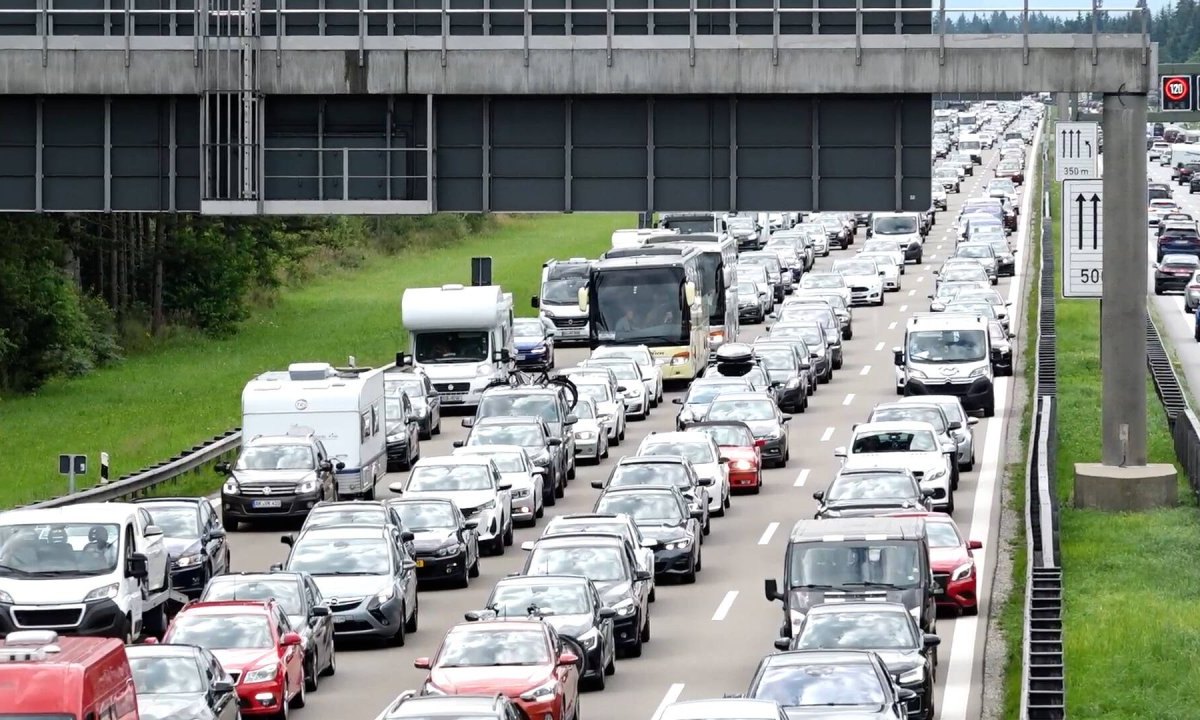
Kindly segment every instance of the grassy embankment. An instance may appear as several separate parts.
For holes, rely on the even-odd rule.
[[[59,452],[87,453],[90,460],[89,476],[80,480],[80,488],[97,482],[100,450],[111,453],[113,478],[169,457],[199,441],[240,424],[240,392],[246,381],[259,372],[281,368],[294,361],[328,361],[339,365],[353,354],[361,365],[386,363],[408,342],[400,323],[400,299],[404,288],[470,281],[470,257],[493,255],[495,280],[513,293],[517,314],[532,314],[528,297],[537,293],[542,262],[551,257],[595,256],[608,247],[611,230],[637,225],[632,214],[577,214],[502,218],[498,229],[446,247],[377,258],[357,269],[342,271],[284,292],[270,306],[257,309],[234,336],[220,341],[193,336],[173,337],[115,365],[76,379],[53,381],[35,395],[0,401],[5,452],[0,457],[0,509],[64,494],[67,480],[56,473]],[[219,484],[217,475],[208,470],[166,485],[163,492],[186,494],[212,492]]]

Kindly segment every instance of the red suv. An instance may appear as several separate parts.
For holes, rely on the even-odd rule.
[[[287,616],[275,601],[195,601],[186,605],[173,620],[162,642],[195,645],[211,650],[235,681],[241,716],[286,717],[288,708],[304,707],[305,699],[304,656],[299,634],[292,629]]]

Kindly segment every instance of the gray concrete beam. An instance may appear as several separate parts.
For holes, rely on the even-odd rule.
[[[615,36],[610,53],[605,36],[549,37],[523,37],[448,37],[444,56],[441,37],[367,37],[360,67],[357,37],[284,38],[280,57],[275,56],[276,38],[263,38],[259,63],[263,91],[269,94],[735,94],[1083,92],[1148,93],[1157,83],[1156,69],[1139,35],[1102,35],[1093,65],[1091,35],[1029,35],[1028,63],[1023,60],[1021,36],[861,36],[861,54],[853,36],[780,36],[776,54],[771,36]],[[133,38],[127,64],[123,38],[49,38],[44,68],[41,47],[12,47],[8,38],[0,37],[0,94],[195,94],[204,91],[192,38]]]

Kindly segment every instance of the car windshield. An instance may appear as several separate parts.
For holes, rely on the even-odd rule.
[[[728,425],[704,425],[694,426],[688,429],[695,432],[702,432],[708,435],[721,447],[749,447],[755,445],[755,439],[749,428],[741,425],[726,424]]]
[[[365,507],[361,506],[353,507],[340,507],[335,504],[312,509],[304,523],[306,529],[321,527],[351,525],[380,527],[387,523],[386,511],[381,507]]]
[[[476,425],[469,434],[465,445],[469,446],[504,445],[517,445],[525,447],[540,447],[545,445],[545,438],[540,427],[531,423],[511,424],[489,423]]]
[[[796,366],[796,359],[794,354],[791,350],[785,349],[777,350],[756,350],[755,355],[768,370],[794,370]]]
[[[310,470],[315,468],[315,460],[311,447],[306,444],[291,444],[287,445],[253,445],[244,448],[235,466],[235,470]]]
[[[814,322],[829,326],[831,325],[830,314],[831,311],[827,308],[796,306],[785,306],[782,311],[781,321],[802,322]]]
[[[528,468],[523,455],[516,452],[500,452],[494,453],[479,453],[490,458],[501,473],[517,473],[526,472]]]
[[[915,218],[907,216],[897,216],[893,217],[880,217],[875,219],[873,232],[876,234],[886,235],[895,234],[912,234],[918,232],[918,224]]]
[[[734,392],[743,392],[748,389],[746,385],[731,383],[706,383],[701,382],[693,384],[684,402],[689,405],[708,404],[712,402],[714,398],[723,393]]]
[[[751,265],[757,265],[767,268],[768,272],[772,272],[776,273],[780,272],[781,266],[777,257],[773,256],[755,255],[747,254],[739,257],[739,262]]]
[[[152,523],[162,529],[165,537],[184,539],[194,539],[199,537],[199,514],[195,506],[144,505],[144,507],[151,516]]]
[[[581,583],[563,583],[541,584],[534,582],[514,582],[497,584],[487,605],[496,610],[498,615],[508,617],[517,617],[526,616],[531,606],[560,615],[574,615],[592,613],[593,606],[587,586]]]
[[[945,308],[945,312],[950,313],[960,313],[982,315],[990,319],[996,319],[995,305],[985,302],[961,302],[956,299],[952,302],[947,304]]]
[[[834,270],[844,275],[874,275],[878,273],[878,268],[872,263],[856,261],[839,261],[834,264]]]
[[[802,283],[802,288],[840,288],[845,287],[845,279],[840,275],[825,273],[818,274],[810,274],[803,276]]]
[[[590,399],[598,403],[612,402],[613,398],[610,385],[603,383],[590,383],[576,382],[576,387],[580,396],[586,398]]]
[[[805,343],[820,347],[824,342],[824,336],[819,325],[811,324],[806,324],[802,325],[777,325],[772,328],[769,334],[771,337],[784,338],[794,337],[802,339]]]
[[[593,403],[588,401],[582,397],[573,409],[573,413],[577,419],[596,419],[595,407]]]
[[[626,569],[622,561],[622,549],[614,546],[553,546],[539,545],[533,549],[525,571],[527,575],[580,575],[588,578],[595,582],[610,582],[628,579]]]
[[[412,472],[406,489],[410,491],[423,492],[432,492],[477,491],[493,489],[493,479],[487,467],[482,465],[426,465],[415,468]],[[506,442],[505,444],[520,444]]]
[[[489,336],[488,331],[435,331],[417,333],[414,337],[414,354],[416,362],[424,364],[480,362],[488,360]]]
[[[248,580],[229,575],[213,577],[206,586],[201,599],[205,601],[223,601],[246,600],[260,601],[275,600],[287,615],[299,615],[302,611],[299,582],[293,577],[281,577],[276,579],[264,578]]]
[[[945,432],[947,428],[941,411],[935,407],[907,406],[909,405],[876,409],[869,418],[869,422],[905,421],[910,420],[930,423],[939,432]]]
[[[673,485],[684,488],[690,487],[691,481],[685,467],[679,463],[658,462],[652,463],[618,465],[614,470],[608,486],[615,487],[642,485]]]
[[[68,523],[34,525],[16,525],[0,527],[0,577],[36,577],[40,575],[59,577],[78,577],[108,574],[116,569],[119,555],[120,527],[114,524]]]
[[[490,629],[484,630],[464,629],[451,632],[446,636],[437,658],[437,667],[469,667],[542,665],[550,663],[550,652],[544,633],[540,631]]]
[[[595,350],[590,358],[594,359],[616,358],[627,358],[633,360],[640,366],[648,367],[653,365],[653,359],[647,349],[633,347],[629,348],[617,347],[608,347]]]
[[[948,522],[927,522],[926,527],[928,544],[932,548],[949,548],[960,547],[964,544],[954,525]]]
[[[932,452],[937,448],[932,432],[918,430],[916,431],[866,431],[855,436],[851,449],[851,453],[858,454],[901,452]]]
[[[790,548],[788,561],[790,586],[795,588],[811,585],[842,587],[849,585],[887,584],[902,588],[917,587],[922,580],[918,541],[880,541],[865,540],[840,542],[827,541],[795,544]]]
[[[605,362],[588,363],[591,367],[609,368],[618,379],[641,380],[641,374],[639,368],[628,363],[618,362],[609,363]]]
[[[540,320],[536,319],[515,319],[513,322],[513,331],[514,337],[521,339],[535,339],[540,340],[545,337],[545,328]]]
[[[831,484],[825,495],[826,500],[837,501],[887,499],[912,499],[915,493],[911,479],[904,475],[893,473],[880,473],[862,474],[854,473],[840,476]]]
[[[545,281],[542,286],[541,293],[541,301],[548,304],[559,305],[575,305],[578,301],[578,290],[586,286],[587,276],[569,277]]]
[[[525,416],[540,417],[547,423],[552,425],[559,422],[558,405],[554,397],[548,394],[539,393],[527,395],[485,395],[481,400],[477,412],[477,418],[483,418],[497,416]]]
[[[908,333],[906,353],[914,361],[924,363],[956,363],[981,361],[987,358],[987,343],[983,330],[947,330],[943,331],[931,330],[929,331],[916,331]]]
[[[710,407],[706,419],[717,421],[723,420],[760,421],[772,420],[776,418],[774,402],[768,398],[758,399],[717,399]]]
[[[829,612],[812,614],[805,622],[796,643],[798,649],[840,649],[895,650],[913,649],[917,647],[916,633],[909,615],[904,612],[875,612],[867,613],[857,612],[845,613]]]
[[[356,538],[331,540],[327,537],[309,538],[302,537],[294,546],[287,564],[287,570],[308,572],[314,575],[388,575],[391,569],[390,557],[384,540],[375,538]]]
[[[274,647],[275,643],[266,614],[238,614],[224,613],[182,612],[173,621],[164,639],[165,643],[196,645],[211,650],[234,649],[265,649]]]
[[[202,678],[196,658],[190,657],[147,656],[129,658],[129,664],[137,695],[178,694],[204,693],[207,689],[206,681]]]
[[[718,462],[709,443],[682,441],[654,443],[644,444],[638,451],[638,456],[682,456],[695,464],[706,464]]]
[[[423,397],[425,388],[424,383],[419,377],[391,377],[385,376],[385,393],[390,396],[396,396],[401,392],[407,394],[410,399]]]
[[[752,297],[756,297],[758,293],[757,286],[751,282],[739,282],[737,288],[739,296]]]
[[[456,528],[458,525],[454,507],[450,503],[406,502],[402,502],[391,505],[401,517],[403,526],[414,533],[437,529]]]
[[[993,256],[990,246],[972,246],[964,245],[957,248],[955,257],[979,258],[983,259],[990,258]]]
[[[772,700],[784,707],[811,706],[884,705],[886,698],[873,666],[866,664],[810,664],[793,666],[784,665],[766,668],[759,677],[751,695],[758,699]]]
[[[658,522],[676,524],[683,519],[681,508],[673,496],[661,493],[622,493],[616,494],[606,493],[601,496],[596,505],[595,512],[605,514],[627,514],[638,523],[653,523]]]

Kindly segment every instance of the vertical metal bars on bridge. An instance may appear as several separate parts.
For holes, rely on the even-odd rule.
[[[259,62],[259,0],[198,0],[204,9],[197,30],[201,38],[200,65],[204,91],[201,104],[201,168],[203,201],[262,202],[263,156],[262,152],[263,118],[258,70]]]

